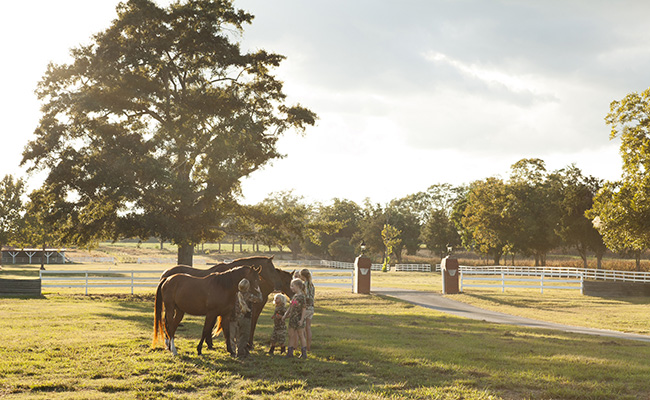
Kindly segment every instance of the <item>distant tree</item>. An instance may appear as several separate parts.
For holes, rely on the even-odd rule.
[[[461,239],[454,224],[449,218],[444,210],[440,209],[433,209],[430,213],[428,221],[422,228],[422,240],[430,251],[442,258],[446,252],[448,245],[457,246],[461,244]]]
[[[93,36],[92,44],[72,49],[73,63],[66,65],[50,64],[36,92],[43,103],[41,121],[23,155],[23,164],[29,164],[29,171],[46,170],[48,174],[43,187],[53,196],[55,212],[49,217],[65,222],[62,231],[65,239],[81,245],[101,239],[129,236],[169,238],[178,246],[178,262],[191,265],[194,245],[217,237],[221,220],[228,215],[240,188],[240,179],[247,176],[270,160],[281,156],[276,149],[277,139],[290,128],[300,131],[315,122],[315,114],[299,105],[287,107],[281,83],[270,72],[284,57],[263,50],[245,53],[234,39],[253,18],[251,14],[234,8],[228,0],[197,0],[175,1],[163,9],[150,0],[128,0],[117,5],[118,16],[108,29]]]
[[[414,255],[419,250],[421,242],[420,238],[421,224],[418,215],[410,205],[408,201],[404,201],[404,199],[398,199],[390,202],[384,211],[386,218],[385,222],[400,231],[400,241],[395,246],[394,250],[399,263],[402,259],[402,252],[405,247],[407,254]]]
[[[561,186],[557,189],[561,193],[560,204],[560,220],[555,232],[561,237],[564,245],[576,248],[583,261],[584,268],[588,268],[587,259],[587,252],[590,250],[596,253],[598,268],[602,267],[602,258],[606,249],[602,237],[593,225],[592,220],[586,217],[585,212],[592,208],[594,196],[603,184],[598,178],[583,176],[581,171],[576,166],[572,165],[557,172],[555,181]]]
[[[391,256],[396,252],[399,247],[401,240],[401,231],[394,227],[388,224],[384,224],[381,234],[382,240],[385,247],[385,256],[382,268],[382,272],[387,272],[389,268],[391,260]]]
[[[29,194],[29,201],[25,206],[25,212],[21,224],[20,232],[16,239],[23,247],[40,247],[44,250],[41,259],[41,267],[45,263],[45,250],[47,246],[57,246],[63,244],[60,239],[60,222],[47,222],[47,216],[52,212],[51,207],[52,204],[51,199],[47,197],[47,192],[41,189],[38,189]]]
[[[526,255],[532,255],[535,259],[535,265],[546,265],[546,254],[560,243],[555,229],[559,221],[559,192],[553,189],[557,188],[551,183],[547,175],[544,161],[540,159],[523,159],[512,165],[511,176],[507,184],[507,199],[503,212],[503,216],[507,222],[508,230],[506,237],[507,242],[511,244],[514,251],[519,251]]]
[[[355,246],[351,244],[353,237],[358,234],[360,222],[363,216],[361,207],[354,202],[349,200],[334,198],[331,205],[322,205],[317,209],[316,221],[320,224],[327,227],[336,226],[339,228],[334,231],[330,230],[317,232],[317,238],[309,243],[312,253],[318,253],[317,255],[343,260],[339,257],[350,256],[349,252],[355,253]]]
[[[6,175],[0,182],[0,251],[3,246],[9,244],[16,239],[22,216],[23,204],[21,197],[24,192],[24,182],[20,179],[16,179],[11,175]],[[1,264],[1,256],[0,258],[0,266]]]
[[[355,251],[355,247],[351,244],[349,239],[345,238],[339,238],[332,242],[328,246],[328,254],[335,260],[346,261],[350,262],[354,260],[356,254]]]
[[[463,228],[471,238],[472,243],[479,252],[493,258],[495,266],[499,264],[511,234],[511,228],[504,212],[507,206],[507,195],[505,183],[500,178],[492,177],[485,180],[473,182],[469,191],[461,220],[461,224]]]
[[[369,199],[365,199],[362,211],[362,218],[359,224],[359,230],[356,235],[352,238],[352,243],[358,245],[363,241],[365,242],[368,255],[372,255],[379,256],[383,259],[385,251],[385,247],[381,236],[381,232],[386,221],[386,216],[383,207],[379,204],[374,204]]]
[[[282,191],[271,194],[258,205],[258,209],[264,217],[266,224],[265,230],[274,237],[276,242],[289,248],[295,257],[301,254],[306,242],[318,240],[317,235],[322,232],[330,234],[339,229],[339,223],[332,222],[317,221],[315,217],[315,207],[305,202],[303,197],[294,195],[292,191]]]
[[[620,182],[607,182],[595,197],[592,209],[587,212],[587,216],[595,220],[595,224],[602,236],[607,247],[614,251],[632,251],[636,256],[636,269],[640,271],[640,254],[650,247],[650,176],[648,172],[650,168],[650,88],[640,93],[630,93],[620,101],[613,101],[610,105],[610,111],[604,120],[611,126],[610,139],[621,137],[620,153],[623,163],[623,174]]]

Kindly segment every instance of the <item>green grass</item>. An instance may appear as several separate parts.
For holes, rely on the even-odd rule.
[[[615,330],[625,332],[644,334],[650,334],[650,297],[605,298],[580,295],[579,291],[567,290],[545,290],[544,294],[540,294],[539,290],[515,289],[507,289],[504,294],[499,291],[474,288],[467,289],[464,293],[450,296],[450,298],[487,309],[534,319],[570,325]]]
[[[225,356],[222,339],[216,340],[217,350],[197,357],[195,350],[203,320],[199,317],[186,317],[177,335],[179,356],[174,358],[166,350],[150,350],[153,300],[151,295],[50,295],[35,299],[0,299],[0,339],[0,397],[57,399],[72,398],[114,399],[127,398],[326,399],[540,399],[625,399],[644,398],[650,395],[649,366],[650,346],[644,343],[498,325],[449,316],[402,302],[376,296],[352,295],[347,290],[319,289],[317,295],[317,314],[314,318],[314,348],[308,360],[291,360],[266,355],[264,344],[271,334],[270,306],[262,314],[256,335],[258,345],[249,359],[241,361]]]

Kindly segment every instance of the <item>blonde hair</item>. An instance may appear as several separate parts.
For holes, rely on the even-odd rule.
[[[250,282],[245,278],[239,282],[238,287],[239,291],[244,292],[249,290],[250,288]]]
[[[305,269],[300,270],[300,276],[305,278],[305,280],[311,284],[313,284],[311,272],[307,268],[303,268]]]
[[[280,303],[284,306],[286,306],[286,298],[283,294],[279,293],[277,293],[274,297],[274,302],[278,302],[276,301],[280,300]]]
[[[246,279],[245,278],[240,281],[238,285],[239,291],[237,294],[237,299],[243,314],[245,314],[251,311],[246,302],[244,298],[244,293],[250,289],[250,282]]]
[[[292,286],[295,285],[304,293],[302,294],[306,294],[305,292],[306,286],[305,288],[305,283],[300,279],[298,278],[296,278],[292,280],[290,285]]]

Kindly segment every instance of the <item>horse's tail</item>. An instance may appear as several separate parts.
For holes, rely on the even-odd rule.
[[[155,348],[157,344],[163,337],[164,328],[162,318],[163,305],[162,298],[162,286],[165,280],[161,280],[157,287],[155,298],[154,324],[154,331],[153,335],[152,348]]]
[[[222,317],[218,315],[217,320],[215,326],[212,333],[214,338],[220,335],[223,330],[222,323]]]

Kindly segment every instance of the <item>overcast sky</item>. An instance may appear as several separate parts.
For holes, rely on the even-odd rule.
[[[317,126],[308,128],[304,136],[288,133],[279,143],[279,150],[288,156],[270,164],[243,182],[245,202],[256,203],[273,191],[291,190],[311,201],[327,202],[335,197],[362,202],[365,197],[379,204],[420,191],[436,183],[462,184],[496,175],[507,177],[510,165],[522,158],[542,158],[550,171],[575,163],[586,174],[613,181],[620,177],[619,141],[609,141],[609,127],[603,122],[611,101],[650,87],[650,31],[647,24],[650,1],[558,1],[422,0],[414,1],[344,0],[315,1],[295,0],[241,0],[234,3],[257,17],[245,31],[242,45],[247,49],[263,48],[288,57],[276,73],[284,82],[289,104],[299,102],[319,114]],[[0,162],[0,174],[24,174],[17,168],[24,148],[39,120],[38,104],[33,92],[49,61],[65,62],[70,48],[89,41],[90,35],[106,28],[115,16],[116,0],[46,0],[3,4],[0,32],[5,53],[0,68],[3,84],[0,106],[3,152]]]

